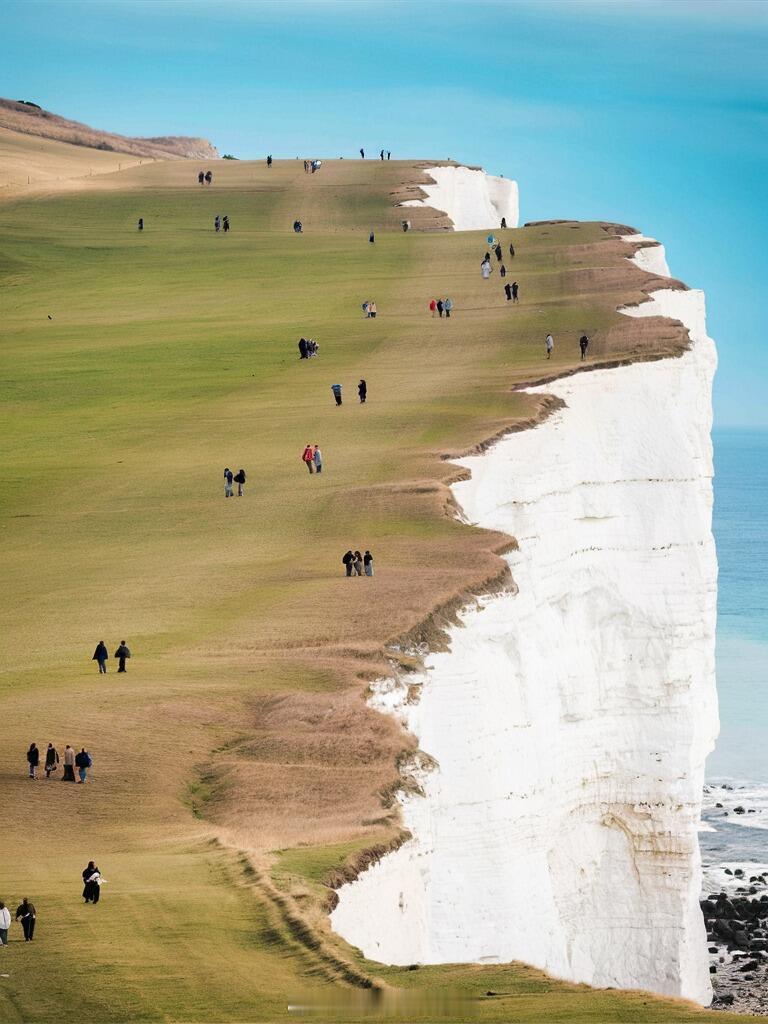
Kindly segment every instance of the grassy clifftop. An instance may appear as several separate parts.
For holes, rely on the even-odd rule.
[[[369,849],[398,840],[397,763],[414,742],[363,703],[366,683],[388,670],[387,658],[412,663],[391,644],[439,640],[439,623],[461,596],[499,579],[506,539],[454,521],[447,485],[456,470],[444,459],[544,413],[541,400],[510,390],[518,383],[578,369],[578,336],[589,332],[592,364],[675,354],[686,341],[678,324],[620,317],[615,306],[641,300],[654,279],[625,262],[632,249],[603,224],[547,224],[502,233],[518,253],[507,265],[522,290],[518,307],[506,302],[497,273],[486,283],[478,273],[485,233],[401,232],[394,200],[418,189],[422,168],[414,163],[329,161],[312,177],[297,162],[216,164],[213,187],[198,187],[196,162],[150,164],[87,179],[74,191],[0,205],[0,282],[4,295],[1,503],[5,545],[0,688],[0,793],[5,821],[0,896],[11,907],[27,894],[39,908],[38,943],[3,950],[0,1016],[8,1021],[48,1021],[64,1010],[97,1021],[245,1021],[289,1019],[288,1002],[313,995],[327,1006],[343,990],[436,992],[450,985],[469,1000],[448,1014],[456,1020],[701,1020],[709,1016],[683,1004],[559,984],[525,967],[395,969],[369,964],[329,933],[323,912],[330,880],[354,869]],[[24,752],[31,741],[88,746],[94,758],[93,784],[81,788],[25,779]],[[127,675],[98,677],[89,657],[102,636],[112,650],[124,636],[134,652]],[[88,859],[95,859],[109,882],[97,909],[81,905],[77,880]],[[376,578],[345,580],[339,559],[348,547],[373,550]],[[223,466],[248,471],[246,498],[223,499]],[[319,443],[326,459],[322,476],[309,477],[299,457],[306,442]],[[395,1019],[432,1019],[436,1009],[392,1000]],[[456,303],[451,321],[430,318],[428,300],[448,293]],[[296,343],[302,334],[319,340],[319,357],[300,362]],[[416,227],[439,228],[445,221],[429,211],[408,210]],[[557,339],[554,362],[545,365],[543,338],[550,329]],[[216,213],[230,216],[229,236],[212,231]],[[360,303],[376,299],[378,319],[363,320]],[[355,402],[358,378],[368,380],[368,404]],[[329,385],[344,386],[344,405],[336,409]]]

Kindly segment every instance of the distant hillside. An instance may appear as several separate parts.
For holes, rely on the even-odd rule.
[[[27,101],[16,101],[0,98],[0,126],[18,132],[103,151],[110,151],[160,159],[219,159],[218,150],[205,139],[180,136],[168,136],[148,138],[133,138],[95,129],[81,123],[63,118]]]

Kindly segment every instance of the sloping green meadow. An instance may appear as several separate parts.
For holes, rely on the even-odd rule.
[[[619,265],[601,225],[547,225],[513,232],[521,304],[506,303],[497,274],[485,283],[479,273],[485,233],[401,232],[391,193],[420,174],[410,163],[327,162],[314,177],[291,160],[267,168],[248,163],[216,164],[213,187],[199,188],[194,163],[149,164],[89,181],[89,189],[0,205],[0,284],[2,295],[0,466],[3,584],[0,599],[0,806],[2,813],[0,896],[12,909],[27,895],[39,909],[36,942],[26,947],[15,924],[0,964],[0,1017],[5,1021],[275,1021],[295,1018],[288,1004],[321,1004],[314,1018],[428,1020],[702,1020],[709,1016],[683,1004],[563,985],[522,966],[393,969],[367,963],[328,933],[318,915],[325,870],[397,829],[392,812],[381,808],[381,780],[396,777],[395,754],[407,741],[363,707],[365,681],[382,670],[382,649],[456,595],[498,574],[501,538],[462,526],[445,512],[452,468],[441,456],[479,443],[537,408],[511,385],[543,374],[545,332],[556,334],[555,371],[574,366],[584,329],[599,341],[617,327],[617,301],[638,296],[642,277],[604,288],[583,285],[583,272]],[[82,788],[26,778],[25,751],[31,741],[89,747],[94,759],[92,781]],[[292,716],[305,727],[309,707],[326,715],[349,709],[332,747],[308,760],[291,739]],[[127,675],[98,677],[90,657],[99,638],[113,650],[124,636],[134,652]],[[375,580],[346,581],[339,559],[348,546],[375,552]],[[95,859],[108,880],[98,907],[82,905],[79,878],[88,859]],[[262,775],[241,774],[245,746],[273,729],[276,739]],[[381,979],[389,995],[374,1003],[338,1006],[363,978]],[[246,497],[224,500],[223,467],[247,470]],[[321,444],[325,471],[310,478],[299,458],[306,442]],[[379,775],[355,746],[357,721],[371,728]],[[429,317],[428,299],[450,293],[456,307],[450,322]],[[311,922],[307,935],[286,915],[281,893]],[[318,358],[298,360],[299,336],[317,338]],[[213,232],[216,213],[230,217],[230,234]],[[380,315],[364,320],[360,303],[374,298]],[[342,383],[345,403],[336,409],[329,385]],[[308,783],[327,771],[320,803]],[[358,405],[355,385],[368,381],[369,401]],[[420,996],[398,1001],[398,989]]]

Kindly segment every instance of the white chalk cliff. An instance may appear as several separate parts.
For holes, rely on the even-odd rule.
[[[459,460],[472,474],[453,489],[468,521],[515,536],[520,547],[506,556],[518,591],[485,598],[463,613],[461,626],[450,630],[450,650],[427,657],[419,703],[406,702],[406,685],[397,679],[380,682],[372,703],[399,716],[439,766],[422,777],[423,796],[402,799],[403,820],[414,837],[340,890],[332,927],[371,959],[392,964],[525,961],[564,979],[600,986],[647,989],[708,1004],[711,998],[705,931],[698,903],[701,872],[697,837],[705,760],[718,731],[714,662],[717,568],[711,526],[711,386],[717,355],[706,331],[703,293],[663,288],[626,315],[679,318],[688,328],[692,347],[680,357],[582,373],[530,390],[558,395],[566,405],[535,429],[509,435],[483,454]],[[634,261],[641,268],[668,275],[662,247],[655,245],[640,250]]]
[[[425,170],[434,181],[433,185],[425,184],[420,187],[427,193],[427,199],[406,200],[398,205],[405,207],[428,207],[446,212],[456,231],[498,229],[504,217],[509,228],[517,227],[519,218],[518,186],[516,182],[502,177],[493,176],[480,169],[473,169],[463,166],[435,166]]]

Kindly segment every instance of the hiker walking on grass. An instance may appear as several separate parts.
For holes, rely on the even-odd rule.
[[[98,868],[92,860],[82,872],[83,885],[84,883],[83,894],[84,902],[94,904],[99,903],[101,882],[101,874]]]
[[[131,657],[131,653],[126,644],[125,640],[121,640],[119,645],[115,652],[114,658],[118,659],[119,664],[118,673],[126,673],[125,661]]]
[[[214,224],[215,230],[218,234],[221,228],[221,219],[218,213],[215,217]]]
[[[301,456],[302,460],[306,465],[310,476],[314,471],[314,462],[312,444],[307,444]]]
[[[384,152],[383,148],[380,152],[380,157],[381,161],[384,161]]]
[[[137,227],[139,231],[143,231],[144,227],[144,221],[142,216],[138,221]]]
[[[75,753],[73,748],[67,743],[64,753],[64,773],[61,781],[75,782],[74,768],[75,764]]]
[[[335,400],[337,406],[342,406],[342,386],[339,384],[332,384],[331,387]]]
[[[4,903],[0,900],[0,946],[7,946],[8,942],[8,933],[11,923],[11,917],[10,912]]]
[[[437,309],[437,303],[434,298],[430,300],[429,309],[433,318]]]
[[[551,359],[552,352],[554,348],[554,340],[552,334],[548,333],[545,340],[546,352],[546,357],[548,360]]]
[[[316,473],[320,474],[322,472],[323,464],[322,452],[316,443],[313,450],[313,460],[316,472]]]
[[[233,496],[233,485],[234,475],[228,467],[224,471],[224,475],[225,497],[227,498]]]
[[[36,918],[36,910],[33,904],[29,902],[27,898],[24,898],[16,911],[15,918],[17,921],[21,920],[25,943],[33,941]]]
[[[500,276],[503,278],[506,277],[506,268],[504,264],[502,263],[499,269]]]
[[[367,384],[365,379],[360,379],[358,387],[359,400],[360,404],[365,404],[367,399]]]
[[[585,360],[587,351],[589,344],[589,340],[588,336],[584,335],[580,339],[579,343],[581,356],[581,360]]]
[[[198,181],[200,185],[203,185],[205,180],[205,175],[203,171],[200,171],[198,175]]]
[[[363,573],[363,558],[359,550],[355,550],[354,555],[353,565],[354,573],[359,577],[361,577]]]
[[[502,230],[507,228],[506,218],[502,217],[500,226]]]
[[[375,242],[375,235],[373,231],[371,231],[369,235],[369,243],[374,244]]]
[[[342,559],[342,562],[345,567],[347,577],[351,577],[353,571],[354,555],[350,548],[344,555]]]
[[[238,486],[237,495],[240,496],[244,496],[244,488],[246,480],[246,474],[242,467],[234,477],[234,482],[236,482]]]
[[[210,170],[206,172],[205,176],[205,180],[208,185],[212,184],[212,180],[213,176],[211,171]]]
[[[437,300],[437,309],[438,315],[441,319],[443,317],[444,305],[443,301],[441,298]]]
[[[365,159],[365,153],[363,148],[361,147],[359,151],[360,153],[361,159]]]
[[[369,301],[368,306],[368,316],[371,318],[376,318],[377,312],[377,307],[375,301]]]
[[[515,252],[514,245],[510,243],[509,250],[509,254],[511,258],[515,258]]]
[[[446,298],[443,304],[445,312],[447,318],[450,318],[453,307],[453,303],[450,298]]]
[[[502,249],[500,243],[497,243],[494,250],[498,262],[501,263],[502,259]]]
[[[105,644],[103,640],[100,640],[96,648],[92,660],[98,661],[98,669],[100,674],[106,674],[107,670],[106,663],[108,659],[108,652]]]
[[[490,276],[492,268],[490,262],[484,261],[481,265],[481,273],[484,280],[488,280]]]
[[[518,295],[519,289],[518,284],[515,280],[511,285],[512,299],[513,303],[518,303],[519,300]]]
[[[507,301],[511,301],[512,295],[511,285],[508,281],[504,286],[504,289]]]
[[[363,557],[364,571],[366,576],[371,577],[374,575],[373,568],[373,557],[370,551],[366,550]]]
[[[83,747],[81,750],[75,757],[75,764],[78,769],[78,776],[79,774],[78,784],[84,784],[87,780],[87,771],[92,765],[92,760],[89,753]]]
[[[53,743],[49,743],[46,752],[45,764],[44,768],[45,772],[45,778],[49,779],[52,772],[56,771],[58,769],[59,761],[59,755]]]
[[[268,155],[267,158],[267,167],[270,169],[273,163],[273,159],[272,155]]]
[[[224,215],[222,221],[222,225],[224,233],[227,233],[230,229],[229,219],[227,215]]]
[[[36,779],[36,773],[40,757],[39,750],[34,742],[32,742],[27,752],[26,757],[28,764],[29,779]]]
[[[300,359],[307,359],[308,357],[307,341],[303,337],[298,341],[298,346],[300,354]]]

